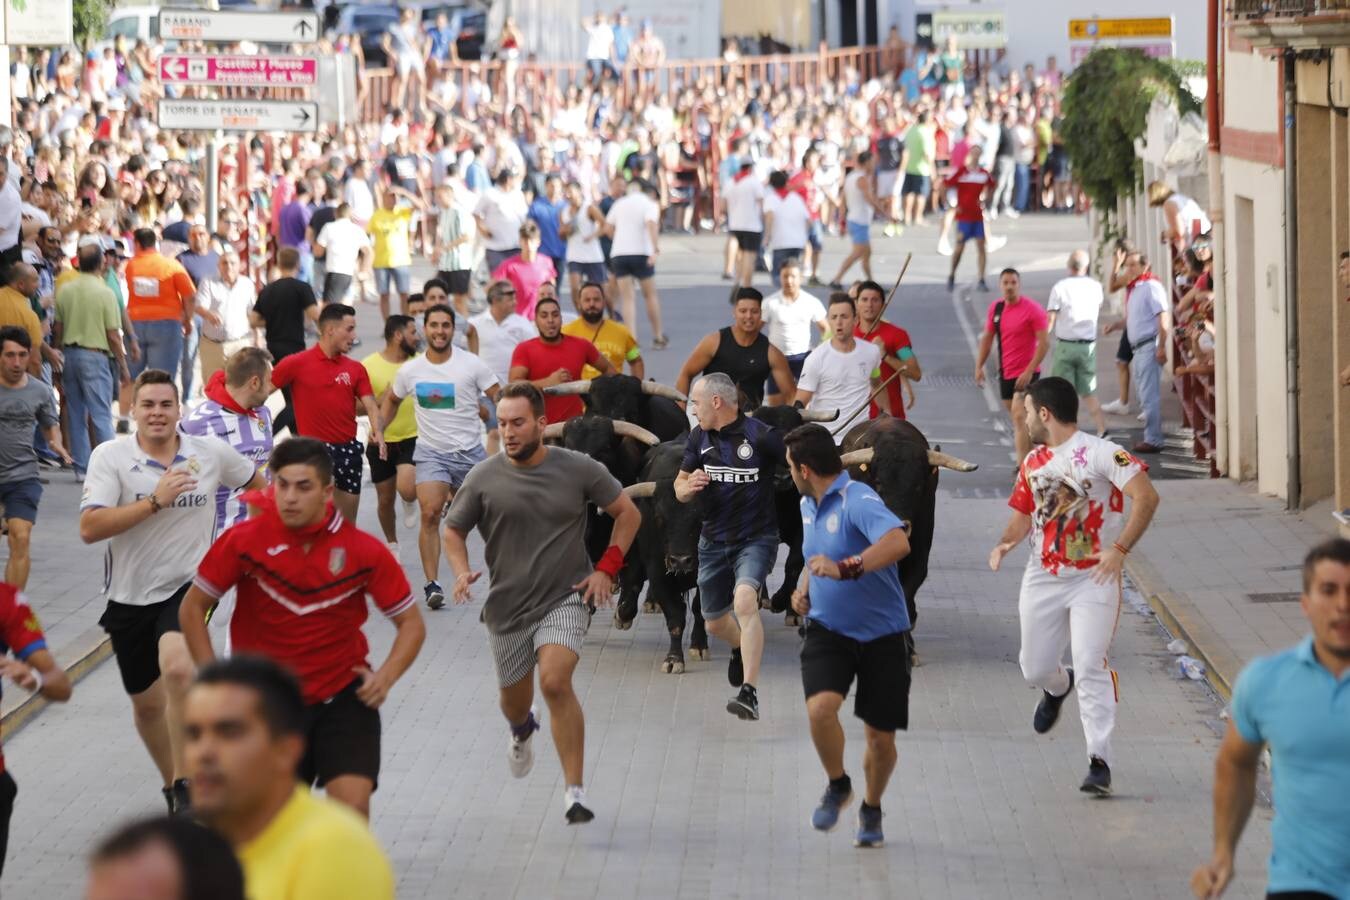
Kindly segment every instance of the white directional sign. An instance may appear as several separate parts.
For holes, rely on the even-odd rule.
[[[250,41],[262,43],[312,43],[319,37],[318,14],[307,11],[283,12],[254,12],[177,9],[163,9],[159,14],[160,35],[165,39],[221,42]]]
[[[73,43],[73,8],[71,0],[4,0],[0,5],[0,19],[4,20],[0,33],[5,44],[33,47],[40,46],[67,46]]]
[[[293,101],[164,99],[158,102],[158,124],[160,128],[186,130],[316,132],[319,123],[318,104],[313,102]]]

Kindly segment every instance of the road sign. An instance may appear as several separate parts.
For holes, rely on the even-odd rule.
[[[1173,23],[1171,17],[1148,17],[1144,18],[1113,18],[1073,19],[1069,20],[1069,40],[1090,40],[1120,38],[1135,38],[1170,39],[1173,35]]]
[[[315,58],[280,56],[249,56],[245,55],[191,56],[166,54],[159,59],[160,80],[165,83],[270,87],[314,86],[318,79],[318,62]]]
[[[73,0],[3,0],[0,4],[0,16],[5,24],[0,31],[6,44],[31,47],[44,46],[70,46],[73,42]]]
[[[160,128],[187,130],[263,131],[316,132],[319,122],[318,103],[298,101],[166,99],[158,102],[158,124]]]
[[[224,42],[245,41],[282,44],[315,42],[319,35],[318,15],[313,12],[261,12],[215,11],[183,9],[163,9],[159,15],[160,36],[165,39]]]

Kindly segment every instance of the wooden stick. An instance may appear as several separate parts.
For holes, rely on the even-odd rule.
[[[866,340],[871,334],[874,329],[883,321],[885,312],[894,297],[903,278],[906,273],[912,259],[912,252],[908,252],[901,270],[894,285],[883,306],[877,318],[869,328],[864,332],[863,339]]]
[[[887,378],[872,392],[867,401],[856,410],[836,428],[831,433],[833,436],[838,434],[863,411],[869,409],[870,405],[873,401],[889,384],[892,381],[902,373],[897,369]]]

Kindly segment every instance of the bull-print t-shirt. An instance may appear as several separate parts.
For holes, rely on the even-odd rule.
[[[1032,553],[1028,565],[1052,575],[1074,576],[1094,567],[1104,544],[1109,548],[1123,525],[1125,484],[1147,468],[1139,459],[1114,443],[1080,431],[1058,447],[1036,446],[1021,464],[1008,506],[1032,517]]]

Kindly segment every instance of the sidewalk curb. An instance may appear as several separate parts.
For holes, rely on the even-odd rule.
[[[1225,648],[1212,628],[1199,613],[1198,609],[1185,595],[1171,591],[1162,576],[1136,547],[1126,560],[1125,568],[1128,574],[1164,626],[1173,634],[1185,640],[1190,646],[1192,656],[1204,663],[1207,681],[1226,703],[1231,700],[1232,686],[1242,667],[1242,661]]]
[[[79,648],[73,653],[61,653],[61,656],[74,660],[64,668],[72,684],[77,683],[89,674],[101,663],[113,654],[109,636],[99,627],[85,632],[69,646]],[[41,694],[35,693],[13,703],[5,703],[0,719],[0,739],[8,740],[44,708],[49,704]]]

